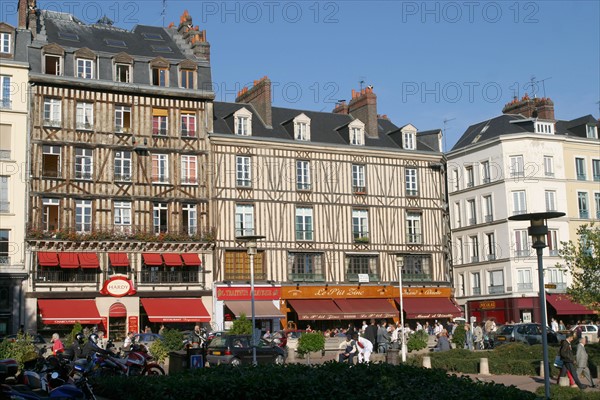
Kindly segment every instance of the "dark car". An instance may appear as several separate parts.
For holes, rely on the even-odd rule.
[[[493,335],[494,347],[503,343],[518,342],[532,345],[534,344],[542,344],[542,333],[541,324],[533,323],[521,323],[523,324],[505,325],[501,325]],[[548,327],[547,335],[548,343],[555,344],[564,339],[564,335],[555,332]]]
[[[210,366],[215,366],[221,364],[228,364],[236,366],[244,364],[248,365],[252,364],[252,335],[221,335],[213,338],[207,349],[207,360]],[[259,339],[256,348],[256,359],[258,364],[267,364],[271,363],[280,364],[285,364],[285,353],[283,349],[274,344],[263,339]]]

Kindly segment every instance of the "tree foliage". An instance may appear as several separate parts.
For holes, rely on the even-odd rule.
[[[248,319],[243,312],[237,319],[233,321],[232,326],[229,333],[234,334],[252,334],[252,321]]]
[[[307,354],[307,363],[310,364],[310,352],[322,351],[325,347],[325,338],[322,332],[318,331],[313,332],[303,333],[300,337],[298,341],[298,345],[297,349],[298,353],[302,355]]]
[[[573,284],[569,287],[567,291],[574,301],[594,310],[600,311],[600,226],[590,225],[585,224],[579,227],[577,231],[578,239],[577,241],[562,242],[562,247],[559,252],[559,254],[573,278]],[[563,267],[559,262],[556,266]]]
[[[33,336],[26,334],[18,333],[14,340],[4,340],[0,342],[0,359],[5,359],[10,358],[15,359],[18,363],[21,370],[25,361],[28,361],[37,357],[37,352],[33,342]]]

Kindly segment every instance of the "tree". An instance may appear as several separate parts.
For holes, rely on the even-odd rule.
[[[299,354],[307,354],[307,364],[311,365],[310,364],[310,352],[323,351],[325,347],[325,338],[322,332],[318,331],[314,332],[303,333],[299,338],[297,350]]]
[[[243,312],[236,320],[234,320],[230,331],[228,331],[232,334],[252,334],[252,323],[250,319],[249,321]]]
[[[571,240],[567,242],[561,242],[562,246],[559,253],[567,268],[571,273],[573,280],[573,284],[568,288],[567,292],[572,298],[576,302],[596,311],[600,311],[600,226],[595,226],[592,222],[591,226],[586,224],[579,227],[577,231],[578,239],[575,243]],[[557,267],[564,267],[559,262]]]

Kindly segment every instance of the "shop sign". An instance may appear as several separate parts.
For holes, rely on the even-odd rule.
[[[128,332],[134,332],[134,333],[139,331],[139,327],[138,322],[139,324],[138,316],[129,316],[128,319]]]
[[[399,298],[398,286],[386,285],[361,286],[357,285],[335,286],[331,285],[317,286],[285,286],[281,288],[281,299],[287,299],[343,298]],[[452,293],[452,288],[422,287],[417,288],[403,287],[403,295],[406,297],[445,297],[450,298]]]
[[[251,300],[251,294],[250,287],[217,287],[216,292],[218,300]],[[255,300],[279,300],[281,297],[281,288],[277,287],[254,287],[254,296]]]
[[[496,307],[496,302],[494,301],[481,301],[479,304],[479,309],[484,310],[491,309],[495,309]]]
[[[448,313],[445,314],[441,313],[421,313],[412,315],[412,313],[410,319],[439,319],[454,318],[456,314]]]
[[[104,295],[108,295],[114,297],[123,297],[129,295],[133,295],[137,292],[133,287],[132,281],[123,276],[115,276],[105,281],[100,293]]]

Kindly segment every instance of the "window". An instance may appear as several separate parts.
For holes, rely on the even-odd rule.
[[[130,83],[131,81],[131,65],[127,64],[117,63],[115,65],[115,82]]]
[[[365,170],[365,165],[352,164],[352,189],[353,193],[366,193]]]
[[[91,180],[93,172],[93,150],[89,149],[75,148],[75,179]]]
[[[492,261],[496,259],[496,250],[495,235],[492,231],[492,233],[487,233],[486,235],[487,259],[488,261]]]
[[[58,76],[62,75],[62,57],[58,55],[46,54],[44,56],[44,73],[47,74]]]
[[[406,192],[406,196],[417,196],[418,194],[417,171],[417,169],[413,168],[405,168]]]
[[[197,234],[197,206],[193,204],[184,204],[182,208],[183,215],[182,216],[183,228],[183,232],[189,235],[193,235]]]
[[[12,109],[11,92],[11,77],[3,75],[0,78],[0,109]]]
[[[600,193],[595,193],[594,196],[596,211],[596,219],[600,219]]]
[[[0,176],[0,213],[6,213],[10,212],[10,208],[9,195],[8,190],[10,185],[9,182],[9,176]]]
[[[364,145],[364,129],[359,127],[350,127],[350,144],[353,145]]]
[[[236,156],[236,186],[241,187],[251,187],[252,183],[251,162],[251,157],[245,156]]]
[[[510,172],[511,177],[523,177],[524,175],[524,165],[523,156],[514,156],[510,157],[510,168],[511,174]]]
[[[254,209],[253,205],[243,204],[236,205],[235,224],[235,237],[239,236],[254,235]]]
[[[518,269],[517,272],[517,287],[518,291],[529,291],[533,289],[531,269]]]
[[[304,141],[309,140],[308,137],[308,124],[305,122],[300,122],[296,124],[296,126],[295,139]]]
[[[479,250],[478,237],[476,236],[470,236],[469,238],[471,246],[470,245],[471,257],[471,262],[474,263],[479,262]]]
[[[10,230],[6,229],[0,229],[0,265],[6,265],[10,264],[9,250],[10,244],[9,240],[10,234]]]
[[[596,139],[598,138],[598,134],[597,127],[593,125],[587,125],[587,137],[590,138]]]
[[[561,269],[557,268],[548,268],[544,270],[546,282],[552,284],[556,285],[556,290],[561,290],[561,291],[566,289],[565,275],[565,271]]]
[[[115,231],[123,233],[127,233],[131,232],[131,202],[123,201],[114,201],[114,219]]]
[[[459,176],[459,172],[458,169],[454,169],[453,172],[453,183],[454,191],[458,191],[460,188]]]
[[[487,195],[483,197],[483,201],[485,209],[485,214],[484,219],[486,223],[492,222],[493,220],[493,206],[492,197],[491,195]]]
[[[75,200],[75,228],[78,233],[87,233],[91,232],[92,228],[92,200]]]
[[[543,122],[539,122],[539,121],[535,123],[535,127],[536,133],[553,134],[554,134],[554,125],[553,123]]]
[[[477,215],[476,204],[474,199],[469,199],[471,200],[467,200],[469,215],[469,225],[476,225],[477,223]]]
[[[458,277],[459,278],[458,281],[457,286],[458,296],[465,296],[465,278],[464,274],[460,273]]]
[[[409,150],[413,150],[416,148],[415,144],[415,132],[409,131],[411,132],[404,132],[403,135],[403,148]]]
[[[168,110],[164,109],[158,109],[154,108],[153,111],[153,135],[162,136],[166,136],[168,133]]]
[[[0,160],[5,159],[11,159],[11,150],[12,148],[11,143],[12,129],[12,125],[6,124],[0,124]]]
[[[76,106],[76,128],[79,129],[89,130],[93,129],[93,103],[88,103],[78,102]]]
[[[368,210],[352,210],[352,227],[353,237],[355,241],[364,242],[369,242],[368,221]]]
[[[368,274],[369,280],[371,282],[375,282],[379,281],[378,264],[378,256],[347,255],[346,258],[347,281],[352,282],[358,282],[359,279],[358,274]]]
[[[227,280],[233,280],[250,281],[250,267],[249,256],[246,251],[225,251],[225,269],[224,278]],[[263,251],[258,251],[254,258],[254,280],[267,280],[267,275],[265,269],[264,262]]]
[[[42,152],[42,177],[53,177],[57,178],[61,177],[61,147],[55,146],[44,145]]]
[[[488,289],[489,294],[504,293],[504,287],[503,270],[496,270],[494,271],[490,271],[489,273],[490,285]]]
[[[553,157],[551,156],[544,156],[544,172],[546,177],[554,177],[554,166]]]
[[[578,197],[578,202],[579,218],[583,219],[587,219],[591,216],[589,216],[588,194],[587,192],[586,192],[579,192],[577,193]]]
[[[191,112],[182,112],[181,117],[181,137],[196,137],[196,117],[195,113]]]
[[[120,133],[130,133],[131,127],[131,107],[123,105],[116,105],[115,108],[115,132]]]
[[[57,127],[61,127],[61,100],[54,98],[44,98],[44,119],[43,124],[46,126]]]
[[[59,208],[60,200],[51,198],[43,198],[42,201],[43,206],[42,213],[42,227],[44,231],[54,231],[60,229],[59,222]]]
[[[154,202],[153,205],[153,226],[155,234],[164,233],[168,232],[168,207],[167,203]]]
[[[311,190],[311,182],[310,165],[310,161],[304,160],[297,160],[296,162],[297,190]]]
[[[296,282],[323,282],[325,279],[322,267],[322,263],[323,253],[288,253],[288,265],[290,277],[290,280]]]
[[[585,160],[582,158],[577,158],[575,159],[577,180],[586,180],[586,175]]]
[[[461,238],[457,238],[458,259],[457,261],[461,264],[464,262],[464,252],[463,239]]]
[[[406,226],[407,242],[413,244],[418,244],[422,243],[421,224],[421,213],[415,212],[406,212]]]
[[[481,293],[481,280],[479,271],[471,274],[472,290],[472,294],[475,295],[480,295]]]
[[[296,241],[313,241],[313,212],[312,208],[304,207],[300,207],[296,209]]]
[[[115,151],[114,168],[114,175],[115,181],[123,181],[127,182],[131,181],[131,165],[132,161],[131,157],[132,155],[131,151]]]
[[[456,227],[458,228],[462,227],[461,211],[460,202],[456,202],[454,205],[454,211]]]
[[[524,191],[514,191],[513,193],[512,191],[513,199],[513,215],[516,215],[523,214],[527,213],[526,196],[526,192]]]
[[[598,182],[599,180],[600,182],[600,160],[596,159],[593,159],[592,162],[593,180]]]
[[[549,255],[552,256],[558,256],[558,247],[559,243],[558,238],[558,230],[556,229],[549,229],[547,234],[547,238],[546,243],[549,251]]]
[[[181,87],[187,89],[194,89],[194,76],[196,72],[196,71],[192,70],[182,69],[180,71]]]
[[[168,155],[164,154],[152,154],[152,183],[169,183]]]
[[[484,161],[481,163],[482,167],[482,174],[483,184],[489,183],[491,180],[491,176],[490,165],[489,161]]]
[[[466,167],[467,186],[469,188],[470,188],[474,186],[474,170],[472,166],[468,166],[469,167]]]
[[[181,155],[181,184],[190,184],[194,185],[198,183],[197,178],[197,156],[193,155]]]
[[[85,79],[93,79],[94,77],[94,61],[89,59],[83,59],[79,58],[78,60],[77,58],[77,77]]]
[[[11,53],[11,46],[12,38],[10,33],[1,32],[0,35],[0,53]]]
[[[152,70],[152,85],[157,86],[165,87],[168,86],[168,75],[169,71],[167,67],[153,67]]]
[[[545,192],[545,197],[546,211],[556,211],[556,192],[547,190]]]
[[[519,258],[520,257],[527,257],[530,255],[529,236],[527,230],[515,230],[515,257]]]
[[[419,255],[405,254],[404,257],[404,263],[402,267],[402,279],[405,281],[424,281],[431,280],[431,256],[427,255]]]

